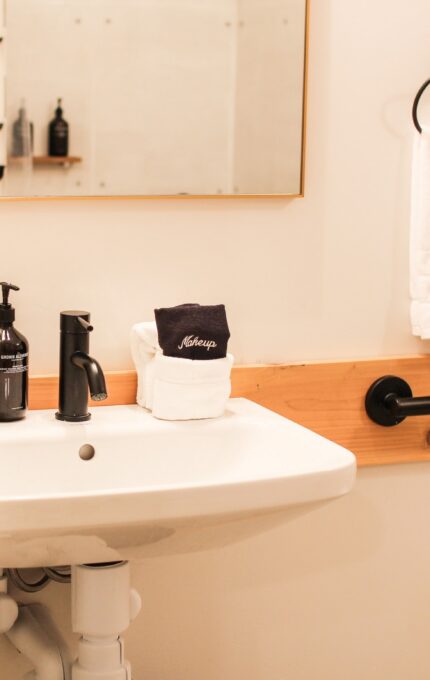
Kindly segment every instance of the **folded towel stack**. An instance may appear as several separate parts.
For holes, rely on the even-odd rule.
[[[137,403],[150,410],[155,417],[168,420],[181,420],[211,418],[218,417],[223,414],[231,389],[230,375],[234,357],[227,353],[227,343],[230,336],[224,305],[205,307],[198,305],[182,305],[177,307],[155,310],[156,322],[145,322],[134,325],[131,334],[131,349],[138,376]]]

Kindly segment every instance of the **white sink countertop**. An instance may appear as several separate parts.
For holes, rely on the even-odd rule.
[[[55,420],[53,411],[30,411],[25,421],[0,424],[0,454],[3,474],[0,479],[0,567],[45,566],[131,557],[133,548],[157,541],[174,532],[176,524],[197,524],[209,518],[227,519],[245,513],[259,513],[332,498],[345,494],[352,488],[356,472],[355,458],[349,451],[290,421],[245,399],[230,399],[225,415],[219,419],[179,422],[157,420],[139,406],[116,406],[93,408],[91,422],[67,423]],[[96,452],[91,460],[82,460],[78,452],[83,445],[91,445]]]

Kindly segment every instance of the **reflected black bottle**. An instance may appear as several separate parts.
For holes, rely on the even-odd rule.
[[[61,106],[62,100],[58,98],[58,104],[55,113],[55,117],[51,122],[49,126],[49,155],[56,157],[64,157],[68,155],[69,141],[69,125],[63,118],[63,110]]]
[[[8,283],[1,283],[3,301],[0,305],[0,422],[19,420],[25,417],[27,408],[28,386],[28,357],[29,349],[27,339],[13,327],[13,323],[15,319],[15,310],[8,301],[10,290],[19,291],[18,287]]]

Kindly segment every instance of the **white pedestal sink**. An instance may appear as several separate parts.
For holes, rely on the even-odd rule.
[[[24,421],[0,425],[0,452],[2,467],[0,482],[0,567],[19,568],[127,560],[167,552],[198,548],[204,544],[204,536],[214,534],[226,541],[236,526],[258,524],[259,516],[289,507],[321,501],[345,494],[351,489],[355,478],[355,458],[350,452],[314,433],[245,399],[231,399],[224,417],[215,420],[171,422],[157,420],[136,405],[93,408],[92,421],[72,424],[55,420],[53,411],[32,411]],[[92,446],[95,454],[88,461],[80,458],[80,451],[91,456]]]

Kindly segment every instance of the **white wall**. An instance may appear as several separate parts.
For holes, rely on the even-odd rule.
[[[428,348],[411,337],[408,322],[407,243],[412,98],[430,70],[428,35],[430,12],[427,0],[389,2],[385,0],[313,0],[311,18],[308,151],[306,199],[289,201],[148,202],[3,204],[1,208],[1,276],[21,284],[18,324],[31,338],[33,372],[51,372],[57,367],[57,311],[72,306],[88,307],[94,314],[93,351],[107,369],[130,366],[126,335],[131,322],[150,316],[153,306],[195,300],[227,303],[233,336],[232,348],[240,362],[301,360],[403,354]],[[136,679],[177,680],[225,679],[270,680],[396,680],[429,678],[430,553],[427,545],[430,468],[425,464],[362,470],[357,488],[349,497],[245,542],[218,552],[151,561],[135,568],[135,584],[142,588],[145,604],[142,619],[130,630],[128,652],[136,667]],[[60,613],[68,596],[67,589],[53,588],[49,598]],[[4,649],[3,662],[13,661],[17,676],[24,666]]]

